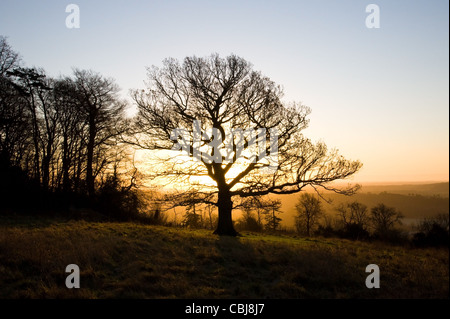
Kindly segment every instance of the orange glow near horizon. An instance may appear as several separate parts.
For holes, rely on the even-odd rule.
[[[341,185],[355,184],[368,185],[383,185],[405,184],[409,183],[414,184],[442,182],[448,182],[448,172],[430,172],[427,174],[418,172],[414,175],[407,173],[415,170],[415,162],[406,163],[410,165],[401,165],[402,163],[398,161],[394,161],[391,168],[384,168],[376,159],[372,160],[369,159],[363,166],[361,170],[347,179],[335,181],[334,184]],[[146,172],[152,171],[156,164],[151,162],[150,157],[151,151],[140,150],[136,152],[135,165],[145,176]],[[208,176],[193,176],[188,179],[192,183],[198,183],[205,186],[214,187],[216,186],[215,182]],[[164,185],[163,189],[170,190],[176,189],[180,190],[187,189],[188,185],[183,183]],[[233,178],[241,171],[244,166],[237,164],[230,169],[227,175],[228,178]],[[162,179],[160,182],[156,180],[150,183],[144,183],[148,186],[159,187],[165,184]],[[445,163],[445,157],[440,160]]]

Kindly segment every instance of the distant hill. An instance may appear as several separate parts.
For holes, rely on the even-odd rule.
[[[331,200],[330,204],[323,201],[323,206],[327,214],[332,215],[336,214],[335,207],[341,203],[357,201],[366,205],[371,208],[380,203],[397,208],[405,217],[405,224],[410,224],[420,219],[442,213],[449,214],[449,182],[445,183],[422,184],[386,185],[363,185],[361,190],[356,194],[352,196],[346,196],[328,192],[323,194],[324,199]],[[282,210],[284,213],[280,215],[285,226],[292,226],[294,222],[295,210],[295,206],[299,198],[300,194],[287,195],[273,196],[282,200]]]
[[[386,192],[390,193],[407,195],[414,194],[429,196],[436,196],[449,197],[449,182],[441,182],[443,183],[419,184],[411,184],[389,185],[373,185],[375,184],[362,185],[362,190],[361,188],[360,193],[377,193]]]

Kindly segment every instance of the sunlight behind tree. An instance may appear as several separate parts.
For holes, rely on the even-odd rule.
[[[148,68],[148,87],[146,91],[140,90],[134,91],[133,98],[139,110],[135,120],[134,133],[128,142],[144,149],[156,151],[165,150],[174,155],[158,159],[161,165],[152,166],[151,178],[165,182],[188,182],[190,190],[202,194],[205,202],[215,204],[219,211],[219,222],[215,233],[221,235],[237,235],[232,223],[233,196],[248,197],[270,194],[290,194],[298,192],[309,186],[322,188],[345,194],[353,194],[359,187],[335,188],[331,182],[349,177],[358,171],[362,165],[359,161],[349,161],[338,154],[336,150],[329,151],[324,143],[313,143],[301,133],[308,125],[309,108],[297,102],[287,103],[282,100],[283,92],[281,87],[259,72],[252,70],[252,64],[234,54],[224,58],[214,54],[206,58],[186,57],[181,65],[176,59],[165,59],[162,68],[154,67]],[[242,135],[237,139],[230,138],[228,133],[236,129],[243,131],[258,130],[257,137]],[[215,182],[212,186],[190,181],[192,177],[208,177]],[[266,157],[276,150],[276,164]],[[218,142],[218,147],[210,147],[212,142]],[[181,147],[186,152],[172,151]],[[277,140],[273,139],[273,132],[277,132]],[[195,160],[185,161],[187,155]],[[206,156],[198,156],[203,151]]]

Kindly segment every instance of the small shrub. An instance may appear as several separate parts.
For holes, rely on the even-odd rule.
[[[369,232],[361,225],[356,223],[348,223],[350,224],[346,224],[341,232],[341,237],[349,239],[357,240],[361,240],[368,239],[370,236]]]
[[[255,217],[251,214],[245,214],[242,218],[237,221],[236,225],[236,229],[239,231],[248,231],[261,232],[263,229],[262,225],[261,225]]]
[[[448,230],[437,224],[433,224],[428,231],[422,231],[414,234],[412,241],[415,246],[424,247],[428,247],[426,246],[432,247],[449,246],[449,234]]]
[[[333,227],[329,225],[323,226],[324,225],[319,225],[317,230],[315,233],[316,235],[328,238],[337,236],[337,232],[336,231]]]

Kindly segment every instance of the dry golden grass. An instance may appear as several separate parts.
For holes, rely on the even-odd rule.
[[[246,233],[240,238],[217,237],[205,230],[194,230],[127,223],[106,223],[29,218],[25,219],[0,217],[0,298],[221,298],[449,298],[449,254],[447,249],[416,249],[376,243],[366,243],[335,239],[311,238],[299,238]],[[380,267],[381,289],[368,289],[365,285],[365,266],[373,263]],[[80,267],[81,289],[68,289],[65,285],[65,267],[69,264],[76,264]]]

